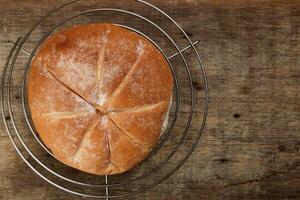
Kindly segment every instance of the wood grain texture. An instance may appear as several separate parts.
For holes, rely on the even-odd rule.
[[[173,176],[159,186],[143,194],[127,199],[179,199],[300,199],[300,139],[299,135],[300,125],[300,75],[300,1],[247,1],[171,0],[167,1],[151,0],[150,2],[164,10],[178,21],[184,28],[192,40],[201,40],[197,47],[203,58],[209,81],[210,95],[209,114],[206,128],[199,145],[185,165]],[[10,142],[1,123],[0,130],[0,199],[28,200],[43,199],[55,200],[82,199],[65,193],[47,184],[32,172],[17,155]],[[7,40],[14,40],[25,32],[30,24],[59,3],[54,1],[10,1],[0,0],[0,38],[1,42],[0,53],[0,60],[1,72],[10,48]],[[20,101],[20,77],[16,76],[13,97],[13,101]],[[202,90],[202,83],[194,83],[195,89]],[[29,136],[25,138],[30,142],[33,138]],[[48,157],[45,153],[42,157],[47,161]],[[179,154],[184,154],[184,150],[179,150]],[[192,144],[193,138],[186,142]]]

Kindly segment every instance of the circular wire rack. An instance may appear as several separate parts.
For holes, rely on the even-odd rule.
[[[18,154],[35,173],[47,182],[56,187],[69,193],[85,197],[106,199],[126,197],[144,192],[158,185],[175,173],[185,162],[197,146],[204,129],[208,111],[208,86],[206,74],[200,57],[195,45],[199,41],[193,42],[179,24],[162,10],[143,0],[131,1],[124,7],[119,7],[118,1],[102,2],[93,2],[76,0],[61,5],[49,12],[31,27],[25,35],[12,42],[12,47],[4,67],[1,83],[1,105],[3,121],[10,139]],[[82,23],[100,23],[111,23],[138,33],[149,40],[161,51],[168,63],[173,74],[175,86],[168,119],[168,125],[157,144],[149,155],[137,167],[123,174],[104,176],[98,176],[85,173],[67,166],[58,161],[52,153],[41,141],[33,125],[27,103],[27,88],[28,74],[31,62],[36,52],[43,43],[54,31]]]

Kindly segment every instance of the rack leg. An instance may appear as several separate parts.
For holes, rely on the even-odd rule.
[[[109,189],[106,185],[105,190],[106,188],[106,196],[110,195],[109,194]],[[105,175],[105,183],[108,184],[108,177],[109,176]],[[109,200],[109,198],[106,198],[106,200]]]
[[[189,45],[187,46],[181,50],[179,51],[182,52],[183,52],[187,50],[193,46]],[[171,59],[177,56],[179,53],[177,53],[179,52],[175,53],[172,55],[167,58],[170,59]],[[199,40],[198,40],[194,42],[193,41],[193,45],[195,45],[199,43]]]
[[[13,46],[14,45],[16,45],[16,47],[20,47],[14,42],[10,41],[7,42]],[[21,51],[26,54],[29,55],[30,55],[30,53],[22,48],[21,47]]]

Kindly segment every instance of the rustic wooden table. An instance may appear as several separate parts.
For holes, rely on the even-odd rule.
[[[181,24],[193,40],[199,39],[200,43],[197,47],[203,58],[209,81],[210,95],[209,114],[206,128],[198,147],[184,166],[173,176],[159,186],[143,194],[128,199],[237,199],[241,198],[252,199],[295,199],[300,198],[300,68],[300,1],[240,1],[236,0],[220,1],[198,0],[170,0],[166,1],[152,0],[150,2],[166,11]],[[0,128],[0,199],[28,200],[53,199],[81,199],[54,188],[35,175],[18,156],[12,146],[2,124]],[[57,5],[57,1],[35,1],[31,0],[17,1],[0,0],[0,37],[1,41],[0,54],[0,68],[1,72],[10,48],[7,41],[14,40],[25,32],[31,24],[51,8]],[[127,4],[124,0],[119,4]],[[201,85],[195,85],[199,90]]]

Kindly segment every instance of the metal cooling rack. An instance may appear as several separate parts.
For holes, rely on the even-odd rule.
[[[41,37],[31,51],[25,49],[25,45],[32,32],[50,16],[64,8],[77,3],[80,0],[76,0],[62,5],[52,10],[31,27],[27,33],[13,42],[9,42],[12,46],[4,68],[1,84],[1,105],[3,121],[10,139],[14,147],[19,155],[30,168],[39,176],[47,182],[56,187],[69,193],[85,197],[105,199],[118,198],[125,197],[141,193],[154,187],[162,182],[172,175],[181,167],[191,154],[199,141],[205,126],[208,110],[208,88],[207,79],[203,65],[198,52],[195,46],[199,41],[193,42],[177,22],[163,11],[151,4],[142,0],[137,0],[136,3],[161,15],[180,31],[180,33],[189,44],[182,48],[175,41],[166,31],[154,22],[144,16],[132,11],[118,8],[95,8],[82,11],[71,16],[60,20],[48,31]],[[154,167],[141,175],[116,182],[109,182],[110,176],[103,176],[104,181],[104,183],[89,183],[83,180],[76,180],[52,168],[40,159],[26,142],[18,124],[23,123],[34,137],[37,143],[41,148],[55,159],[55,157],[52,153],[43,143],[34,129],[31,121],[27,103],[27,76],[30,66],[31,61],[37,50],[43,42],[56,28],[60,27],[65,23],[79,16],[98,12],[113,12],[125,14],[138,18],[151,25],[166,37],[176,51],[172,54],[168,56],[160,45],[141,31],[129,26],[115,22],[115,25],[129,29],[143,36],[149,40],[162,52],[169,64],[173,74],[175,85],[174,90],[175,98],[173,98],[174,109],[172,119],[167,129],[163,135],[159,143],[148,156],[140,165],[142,165],[149,159],[155,156],[159,150],[164,151],[163,146],[173,133],[183,106],[181,106],[183,97],[181,90],[181,82],[182,78],[178,77],[172,60],[176,58],[180,58],[183,67],[188,85],[184,90],[188,90],[190,94],[188,101],[189,109],[187,113],[186,121],[180,138],[170,153]],[[160,173],[161,168],[169,162],[184,142],[191,129],[195,130],[193,142],[183,157],[179,159],[173,167],[164,174],[160,174],[153,182],[138,189],[120,194],[111,192],[111,188],[124,188],[131,184],[141,182],[148,177],[154,176],[155,173]],[[17,114],[15,110],[18,105],[12,101],[13,81],[13,74],[20,55],[21,50],[27,56],[26,63],[23,67],[24,72],[22,81],[21,100],[20,108],[22,108],[22,113]],[[201,76],[203,87],[203,102],[201,109],[198,105],[195,101],[196,92],[193,84],[195,79],[194,74],[184,54],[186,50],[191,50],[195,60],[193,67]],[[200,108],[201,110],[201,120],[195,120],[195,114]],[[23,122],[17,121],[22,116]],[[102,176],[94,176],[99,180]],[[89,191],[94,189],[94,192]],[[9,120],[6,116],[9,116]]]

